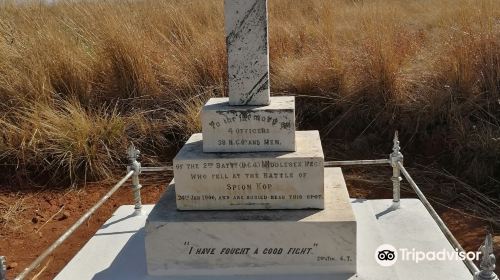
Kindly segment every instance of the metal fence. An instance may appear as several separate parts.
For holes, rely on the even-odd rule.
[[[50,246],[21,273],[13,279],[18,280],[25,279],[31,273],[60,245],[72,234],[130,178],[132,177],[132,188],[134,199],[134,214],[137,215],[141,213],[142,207],[139,176],[143,172],[154,172],[173,171],[173,166],[149,167],[142,167],[138,159],[140,152],[132,144],[128,150],[128,158],[130,163],[127,167],[127,174],[115,185],[93,206],[77,221]],[[362,160],[338,161],[329,161],[324,164],[325,167],[366,165],[382,165],[389,164],[393,170],[393,174],[391,178],[393,189],[393,203],[391,208],[395,210],[400,207],[401,173],[416,193],[418,197],[450,243],[457,252],[465,252],[462,247],[442,220],[427,199],[404,166],[397,131],[393,140],[393,150],[388,159]],[[471,260],[465,259],[464,263],[471,273],[474,280],[499,280],[498,276],[494,273],[496,260],[493,251],[493,243],[491,234],[488,233],[483,244],[480,248],[482,255],[479,269]],[[5,257],[0,256],[0,280],[6,280],[7,263]]]

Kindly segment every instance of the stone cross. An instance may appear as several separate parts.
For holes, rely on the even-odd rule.
[[[225,26],[228,61],[228,87],[229,101],[230,105],[270,105],[269,76],[268,22],[267,11],[267,0],[225,0]]]

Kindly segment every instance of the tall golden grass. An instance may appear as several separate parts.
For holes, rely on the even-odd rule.
[[[225,95],[226,66],[222,0],[122,1],[61,1],[49,6],[31,2],[21,5],[4,0],[0,6],[0,164],[5,164],[9,173],[21,178],[68,180],[91,180],[105,178],[123,161],[126,146],[131,140],[149,156],[142,161],[154,162],[168,159],[187,136],[200,130],[199,112],[202,105],[209,97]],[[273,94],[292,94],[298,96],[298,109],[302,127],[321,129],[323,139],[335,139],[354,144],[345,147],[361,150],[368,156],[371,152],[368,140],[389,139],[395,128],[404,134],[408,149],[435,155],[475,182],[500,179],[500,6],[497,0],[393,0],[389,1],[269,0],[270,30],[271,86]]]

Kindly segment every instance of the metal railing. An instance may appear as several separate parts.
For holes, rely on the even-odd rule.
[[[130,170],[114,187],[93,206],[77,221],[61,236],[38,257],[20,274],[14,280],[19,280],[24,279],[36,268],[60,245],[77,229],[105,202],[109,199],[109,197],[117,191],[135,172]]]
[[[403,156],[401,150],[397,131],[393,140],[393,150],[388,159],[362,160],[338,161],[328,161],[324,163],[324,167],[343,166],[368,165],[383,165],[388,164],[393,168],[393,173],[391,179],[393,187],[393,203],[391,208],[396,209],[400,208],[400,198],[402,174],[411,186],[422,203],[452,246],[459,252],[465,252],[465,251],[439,216],[408,172],[403,164]],[[19,280],[25,279],[36,268],[85,221],[114,193],[132,176],[132,188],[134,196],[134,214],[137,215],[141,214],[142,204],[140,191],[142,187],[139,182],[139,175],[143,172],[154,172],[173,171],[173,166],[147,167],[142,167],[138,159],[140,152],[132,144],[128,150],[128,158],[130,163],[127,167],[127,174],[104,196],[47,249],[28,267],[14,279]],[[473,276],[473,280],[499,280],[498,276],[494,273],[496,260],[493,251],[493,243],[491,234],[489,234],[480,248],[482,257],[479,269],[471,260],[465,259],[464,263]],[[6,280],[6,274],[7,266],[5,257],[0,256],[0,280]]]
[[[401,152],[400,143],[398,137],[398,132],[396,131],[393,141],[393,152],[389,155],[389,159],[363,160],[339,161],[325,162],[325,166],[368,165],[376,165],[389,163],[393,169],[393,175],[391,179],[393,186],[393,202],[392,209],[398,209],[400,206],[401,180],[401,172],[424,206],[454,249],[458,252],[462,252],[466,253],[460,244],[437,213],[403,165],[403,155]],[[488,234],[483,244],[480,248],[481,252],[481,258],[480,269],[472,260],[465,258],[463,262],[471,273],[474,280],[499,280],[498,276],[494,273],[496,267],[495,265],[496,261],[493,248],[492,234]]]
[[[141,163],[137,160],[140,154],[140,150],[136,149],[134,145],[131,145],[128,149],[128,157],[130,164],[127,168],[127,172],[133,172],[132,181],[132,187],[134,198],[134,214],[137,215],[141,214],[142,208],[141,190],[142,186],[139,181],[139,176],[142,170]]]
[[[141,213],[142,204],[141,203],[139,176],[141,170],[141,166],[137,159],[140,152],[132,144],[128,151],[128,157],[130,161],[130,164],[127,168],[127,174],[117,183],[96,203],[82,216],[65,232],[55,241],[26,268],[16,277],[13,279],[18,280],[24,279],[31,273],[57,248],[66,240],[88,219],[130,178],[132,177],[132,188],[134,193],[135,209],[135,214],[137,215]],[[0,256],[0,280],[6,280],[7,278],[6,274],[7,266],[5,257]]]
[[[2,280],[6,279],[7,276],[6,275],[7,270],[6,259],[4,256],[0,256],[0,280]]]

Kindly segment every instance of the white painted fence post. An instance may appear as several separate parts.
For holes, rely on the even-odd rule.
[[[493,242],[492,235],[488,234],[484,242],[480,247],[481,254],[480,271],[474,275],[474,280],[499,280],[499,278],[494,272],[496,267],[495,262],[496,264],[496,259],[494,253],[493,246]]]
[[[4,256],[0,256],[0,280],[5,280],[7,279],[6,272],[7,268],[6,259]]]
[[[398,162],[403,162],[403,156],[400,150],[400,143],[398,137],[398,131],[396,131],[393,141],[393,151],[390,155],[390,162],[393,169],[393,175],[391,178],[393,185],[393,204],[392,208],[396,209],[400,207],[400,183],[402,179],[401,176],[401,172],[399,167]]]
[[[139,182],[139,175],[141,172],[141,163],[137,160],[140,154],[140,152],[133,144],[128,147],[128,158],[131,164],[127,167],[127,171],[134,171],[134,174],[132,176],[132,188],[134,196],[135,209],[134,214],[136,215],[140,215],[142,210],[141,192],[140,191],[142,187]]]

